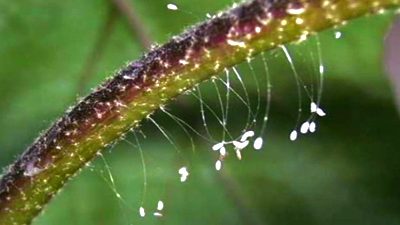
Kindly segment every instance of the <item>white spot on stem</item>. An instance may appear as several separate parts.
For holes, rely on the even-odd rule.
[[[39,168],[34,165],[34,162],[29,162],[26,167],[24,172],[23,175],[29,177],[34,176],[40,173],[43,169]]]
[[[179,63],[183,65],[187,65],[190,63],[188,61],[184,60],[180,59],[182,60],[179,60]]]
[[[246,47],[246,44],[244,42],[236,41],[229,39],[227,39],[227,41],[228,45],[241,47],[244,48]]]
[[[288,8],[286,10],[287,13],[291,15],[300,15],[304,13],[305,12],[305,8],[303,7],[295,7],[290,4],[289,4]]]
[[[295,23],[298,25],[300,25],[304,23],[304,20],[301,18],[296,18]]]

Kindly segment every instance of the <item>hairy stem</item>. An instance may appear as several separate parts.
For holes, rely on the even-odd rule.
[[[324,29],[342,24],[351,19],[386,8],[400,6],[400,0],[253,0],[220,14],[209,20],[194,27],[162,46],[152,51],[140,59],[130,64],[67,112],[42,135],[7,170],[0,180],[0,225],[16,224],[29,224],[56,192],[60,190],[67,180],[94,158],[99,151],[118,139],[125,133],[139,124],[139,122],[168,101],[226,68],[239,63],[263,51],[277,47],[286,43],[301,40],[307,36]]]

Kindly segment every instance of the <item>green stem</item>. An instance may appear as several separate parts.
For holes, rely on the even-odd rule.
[[[293,41],[298,41],[321,30],[342,24],[351,19],[387,8],[400,6],[400,0],[252,0],[226,12],[220,14],[214,18],[196,26],[162,46],[152,51],[141,59],[130,64],[71,109],[46,132],[38,138],[14,164],[10,166],[0,180],[0,225],[16,225],[29,224],[64,183],[95,157],[97,152],[116,141],[126,132],[138,125],[140,121],[173,98],[226,68],[237,64],[259,53]]]

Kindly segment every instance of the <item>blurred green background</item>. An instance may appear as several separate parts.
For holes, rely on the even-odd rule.
[[[222,172],[215,171],[214,164],[217,156],[210,151],[212,143],[207,143],[192,133],[196,148],[193,153],[188,138],[170,118],[157,112],[154,119],[167,130],[178,146],[178,151],[147,121],[142,128],[145,138],[140,137],[145,159],[147,181],[147,194],[143,194],[143,169],[138,149],[123,140],[103,153],[116,184],[110,185],[107,167],[102,159],[98,159],[71,181],[38,218],[35,225],[71,224],[79,225],[126,224],[308,224],[361,224],[400,224],[400,151],[400,120],[394,104],[393,96],[382,65],[383,39],[394,13],[388,12],[383,15],[371,16],[357,20],[344,27],[326,31],[319,35],[326,74],[326,83],[321,104],[329,116],[318,120],[317,133],[301,137],[295,142],[289,142],[288,135],[296,123],[298,95],[290,66],[280,50],[265,53],[270,68],[273,88],[270,119],[264,138],[265,143],[262,151],[245,150],[244,159],[240,162],[232,155],[225,160]],[[4,167],[11,162],[45,129],[81,96],[89,91],[126,62],[136,59],[144,53],[143,48],[124,14],[116,10],[112,1],[100,0],[72,1],[38,0],[12,1],[0,0],[0,166]],[[179,11],[166,10],[167,0],[128,0],[153,42],[163,43],[186,27],[205,18],[206,13],[212,13],[231,4],[231,0],[176,0]],[[316,56],[315,39],[289,47],[300,75],[307,85],[315,83],[318,67],[310,55]],[[189,96],[183,96],[167,108],[203,133],[198,101]],[[237,101],[232,101],[229,113],[229,130],[240,135],[240,126],[247,109]],[[251,100],[257,99],[256,85],[248,73],[248,64],[238,66],[245,80]],[[218,104],[215,91],[208,91],[210,87],[205,84],[203,96],[218,112]],[[188,166],[190,175],[186,183],[180,183],[177,171],[181,166]],[[160,198],[165,203],[164,216],[158,219],[152,215]],[[252,62],[256,74],[264,74],[263,67],[258,58]],[[208,124],[214,135],[222,131],[211,118]],[[138,209],[142,204],[148,212],[146,218],[139,218]],[[343,37],[338,40],[334,38],[334,31],[342,31]],[[308,106],[305,102],[303,119],[307,117]],[[125,140],[136,142],[131,132]],[[116,197],[113,188],[122,195],[122,201]]]

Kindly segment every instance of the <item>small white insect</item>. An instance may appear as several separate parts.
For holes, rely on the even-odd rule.
[[[320,74],[323,74],[325,70],[325,68],[322,64],[321,66],[320,64],[319,69]]]
[[[255,133],[253,132],[255,131],[253,131],[249,130],[251,131],[246,131],[241,137],[240,141],[242,142],[246,141],[249,137],[253,137]]]
[[[159,200],[157,204],[157,210],[159,211],[163,210],[164,206],[164,205],[163,201]]]
[[[221,156],[226,156],[226,148],[225,147],[221,147],[219,150]]]
[[[315,102],[311,102],[310,107],[310,109],[311,113],[315,113],[317,111],[318,107],[316,103]]]
[[[142,207],[139,208],[139,213],[140,217],[145,217],[146,213],[145,214],[145,209]]]
[[[177,11],[175,10],[179,10],[178,9],[177,5],[170,3],[168,5],[167,3],[167,8],[170,10]]]
[[[212,150],[214,151],[218,151],[220,149],[224,146],[224,142],[219,142],[221,143],[218,143],[212,146]]]
[[[185,182],[187,180],[188,176],[182,175],[180,178],[181,183],[182,182]]]
[[[309,130],[312,134],[313,133],[316,131],[316,123],[315,122],[311,122],[309,126]]]
[[[310,123],[307,121],[303,123],[300,128],[300,132],[303,134],[305,134],[309,131]]]
[[[253,146],[255,150],[259,150],[261,149],[263,145],[263,141],[262,137],[257,137],[259,138],[256,138],[253,144]]]
[[[336,31],[335,34],[335,39],[340,39],[342,37],[342,33],[340,31]]]
[[[40,168],[39,168],[34,165],[36,163],[34,162],[28,162],[26,166],[25,171],[24,170],[23,175],[29,177],[34,176],[38,174],[44,170]]]
[[[290,138],[291,141],[295,141],[297,139],[297,135],[298,135],[296,130],[293,130],[290,134],[289,138]]]
[[[235,147],[236,149],[240,150],[246,148],[249,143],[249,141],[247,140],[243,142],[235,141],[232,142],[232,143]]]
[[[241,151],[240,150],[236,150],[236,155],[239,160],[243,159],[242,158]]]
[[[320,117],[326,116],[326,114],[315,102],[311,102],[310,107],[310,109],[311,113],[315,113],[319,116],[322,116]]]
[[[327,115],[326,114],[321,108],[318,108],[316,112],[318,116],[319,116],[323,117]]]
[[[181,175],[180,180],[181,182],[185,182],[186,181],[188,176],[189,176],[189,173],[186,167],[181,167],[178,171],[179,174]]]
[[[163,214],[159,212],[155,212],[152,214],[156,217],[162,217],[163,215]]]
[[[188,167],[181,167],[178,171],[179,174],[184,175],[186,174],[187,176],[189,174],[187,168]]]
[[[217,160],[215,164],[215,169],[218,171],[220,171],[222,167],[222,163],[221,160]]]

